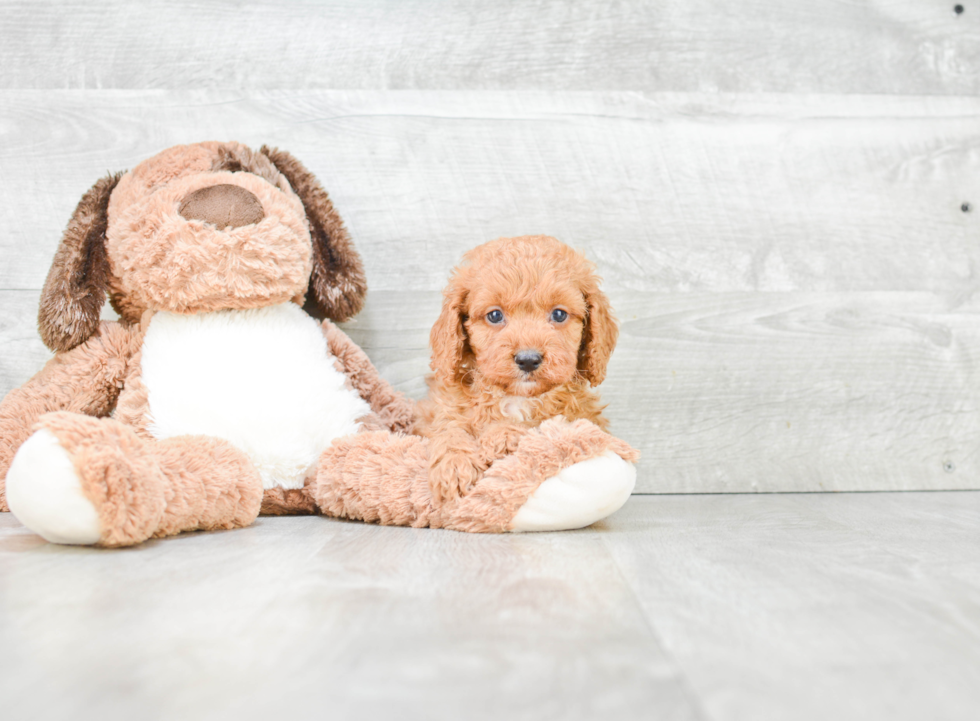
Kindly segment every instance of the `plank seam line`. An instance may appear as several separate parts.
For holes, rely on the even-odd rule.
[[[612,561],[618,575],[622,582],[629,590],[634,604],[644,624],[671,667],[675,672],[677,681],[685,698],[690,702],[693,710],[699,719],[708,720],[712,718],[708,713],[702,702],[701,698],[679,659],[668,649],[662,637],[657,631],[653,623],[633,586],[626,577],[618,558],[604,538],[600,538],[601,542]]]

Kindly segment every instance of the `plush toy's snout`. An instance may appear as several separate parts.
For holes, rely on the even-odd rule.
[[[181,203],[178,213],[187,220],[200,220],[220,228],[236,228],[260,222],[266,216],[261,203],[255,194],[240,186],[228,184],[221,184],[202,188],[188,194]]]

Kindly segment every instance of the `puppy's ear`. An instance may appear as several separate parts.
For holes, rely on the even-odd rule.
[[[608,361],[618,339],[618,327],[607,297],[598,287],[597,279],[585,294],[587,310],[578,361],[578,369],[592,386],[597,386],[604,380]]]
[[[53,351],[67,351],[82,343],[94,334],[98,327],[101,309],[105,301],[110,272],[105,247],[107,223],[107,210],[111,193],[118,183],[122,172],[101,179],[82,197],[67,226],[49,272],[41,294],[38,318],[38,327],[43,342]]]
[[[445,291],[440,315],[430,331],[430,344],[432,348],[431,368],[441,382],[447,385],[456,384],[461,379],[464,372],[462,365],[469,348],[464,322],[466,318],[464,310],[466,294],[458,275],[453,277]]]
[[[308,218],[313,246],[313,266],[308,293],[308,301],[312,299],[321,313],[332,320],[341,322],[349,319],[361,310],[367,287],[361,258],[354,248],[343,222],[323,188],[313,174],[288,152],[263,146],[259,151],[270,159],[302,201]]]

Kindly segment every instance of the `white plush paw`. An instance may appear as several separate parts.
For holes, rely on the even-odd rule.
[[[28,528],[52,543],[80,545],[94,544],[100,537],[100,525],[96,508],[83,494],[81,484],[69,455],[50,431],[41,428],[23,444],[15,455],[6,477],[6,490],[9,507],[14,516]]]
[[[601,456],[577,463],[563,470],[557,475],[544,481],[515,515],[510,530],[516,532],[568,530],[585,527],[612,514],[624,504],[634,488],[636,475],[635,467],[611,450]]]

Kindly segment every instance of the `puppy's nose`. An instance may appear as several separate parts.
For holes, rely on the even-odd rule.
[[[537,350],[521,350],[514,357],[516,363],[522,371],[529,373],[537,369],[540,365],[542,361],[542,356]]]
[[[221,229],[229,227],[235,228],[259,222],[265,217],[261,202],[253,193],[237,185],[220,184],[199,189],[186,196],[179,207],[179,214],[188,220],[195,219],[210,223]]]

